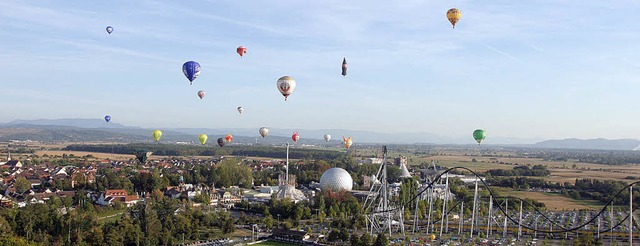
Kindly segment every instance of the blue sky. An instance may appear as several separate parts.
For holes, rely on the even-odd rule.
[[[502,0],[488,1],[391,1],[371,0],[341,1],[169,1],[0,1],[0,123],[17,119],[100,118],[109,113],[114,123],[160,129],[165,127],[248,128],[266,126],[277,128],[366,130],[382,132],[427,132],[445,136],[470,135],[475,128],[484,128],[490,136],[534,138],[640,138],[640,77],[638,71],[640,67],[640,2],[622,0],[611,3],[603,1],[555,0],[523,1]],[[275,87],[276,80],[286,74],[297,79],[297,88],[286,103]],[[182,64],[190,59],[202,64],[202,72],[191,86],[181,71]],[[464,15],[454,30],[444,15],[450,7],[459,8]],[[339,74],[342,56],[348,57],[349,73],[345,79]],[[241,59],[234,51],[239,44],[248,47],[247,54]],[[195,93],[206,90],[206,99],[200,100]],[[240,116],[235,109],[242,105],[246,112]],[[109,25],[115,28],[110,36],[104,29]]]

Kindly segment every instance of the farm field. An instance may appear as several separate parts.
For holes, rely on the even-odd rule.
[[[506,158],[497,158],[466,156],[453,156],[437,156],[422,158],[427,163],[433,160],[441,166],[450,167],[462,166],[478,172],[483,172],[492,169],[507,169],[509,170],[518,165],[544,165],[551,172],[550,176],[544,179],[554,182],[572,182],[576,179],[588,177],[603,180],[616,180],[630,183],[636,180],[628,179],[626,177],[640,177],[640,166],[631,164],[625,165],[608,165],[596,164],[573,161],[562,162],[558,161],[546,161],[541,159],[529,158],[516,158],[512,157]],[[476,162],[471,161],[475,158]]]
[[[511,189],[499,187],[491,187],[492,190],[499,192],[501,196],[512,196],[520,198],[527,198],[532,199],[545,204],[547,211],[570,211],[584,209],[592,210],[597,209],[601,209],[604,205],[597,201],[583,200],[576,200],[562,196],[559,194],[540,192],[516,191]]]

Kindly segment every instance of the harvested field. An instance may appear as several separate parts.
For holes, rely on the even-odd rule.
[[[518,191],[514,191],[510,189],[494,187],[490,187],[493,189],[499,191],[501,195],[506,196],[512,196],[522,198],[527,198],[535,200],[544,203],[548,211],[569,211],[583,209],[599,209],[603,207],[598,201],[576,200],[562,196],[558,194],[539,192]]]

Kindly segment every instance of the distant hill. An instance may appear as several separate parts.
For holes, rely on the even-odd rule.
[[[141,128],[135,127],[125,126],[121,124],[113,122],[107,122],[101,119],[91,119],[69,118],[64,119],[49,119],[27,120],[15,120],[5,124],[6,126],[27,125],[50,126],[68,126],[84,128]]]
[[[222,128],[218,129],[200,128],[175,128],[161,129],[164,133],[162,139],[168,141],[196,141],[196,136],[202,133],[209,135],[209,142],[215,142],[217,138],[229,134],[234,135],[234,142],[251,143],[279,144],[289,140],[292,133],[297,130],[301,137],[299,144],[334,145],[339,145],[342,140],[342,136],[353,137],[354,143],[417,144],[475,144],[470,134],[452,137],[423,132],[385,133],[366,131],[338,129],[286,129],[271,127],[268,138],[261,138],[258,134],[259,127],[254,128]],[[89,119],[70,118],[64,119],[16,120],[0,125],[0,129],[13,129],[10,134],[0,134],[0,140],[69,141],[142,141],[149,140],[152,129],[147,129],[139,127],[122,125],[113,121],[108,123],[101,119]],[[498,144],[532,144],[540,140],[499,137],[494,135],[482,143],[487,145]],[[328,144],[323,141],[324,134],[332,134],[332,139]]]
[[[585,139],[587,140],[571,138],[570,139],[554,140],[548,140],[537,143],[533,145],[533,147],[544,148],[554,148],[577,149],[588,149],[611,150],[638,150],[638,147],[640,147],[640,140],[632,139],[620,139],[612,140],[600,138],[594,139]]]

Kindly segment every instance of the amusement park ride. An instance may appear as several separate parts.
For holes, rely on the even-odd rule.
[[[600,239],[604,238],[628,241],[632,246],[635,227],[632,214],[639,206],[633,206],[633,189],[640,181],[632,182],[622,189],[614,192],[610,200],[598,211],[594,211],[577,222],[562,224],[557,218],[552,218],[553,212],[543,213],[527,201],[518,197],[506,196],[496,196],[486,182],[474,171],[465,167],[454,167],[432,173],[418,191],[418,194],[403,204],[390,198],[390,188],[387,175],[387,147],[382,146],[383,161],[375,177],[363,206],[365,212],[367,232],[371,234],[386,233],[398,233],[405,236],[405,225],[412,226],[412,233],[422,233],[431,234],[432,240],[437,233],[441,238],[443,233],[453,233],[456,228],[459,235],[469,233],[470,237],[484,237],[488,238],[493,234],[497,234],[504,238],[511,234],[518,239],[526,235],[530,235],[535,238],[541,236],[559,239],[572,237],[579,233],[592,232],[595,237]],[[471,205],[471,218],[463,218],[465,206],[469,206],[449,192],[449,173],[455,170],[464,170],[475,176],[473,201]],[[418,220],[418,204],[420,200],[428,202],[428,210],[425,218]],[[410,208],[411,202],[416,204],[411,224],[404,223],[405,208]],[[477,191],[479,183],[488,191],[489,197],[481,198]],[[616,198],[629,196],[628,211],[620,201],[614,204]],[[519,212],[509,211],[509,202],[519,202]],[[488,207],[485,218],[481,218],[479,207]],[[442,207],[435,208],[436,199],[442,199]],[[444,188],[444,194],[436,194],[436,187]],[[527,214],[528,222],[523,217],[523,208],[528,208]],[[614,205],[618,216],[614,219]],[[435,169],[433,162],[429,168]],[[436,217],[439,211],[442,216]]]

